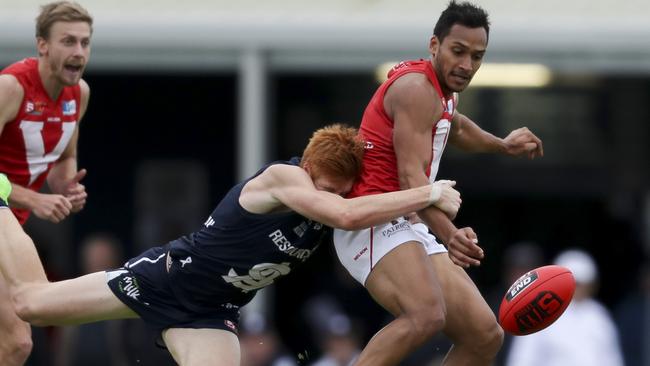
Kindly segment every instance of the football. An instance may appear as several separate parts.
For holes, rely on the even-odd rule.
[[[531,270],[516,280],[505,294],[499,309],[499,322],[503,329],[513,335],[527,335],[544,329],[558,319],[568,306],[573,296],[575,288],[575,280],[571,271],[566,267],[555,265],[548,265]]]

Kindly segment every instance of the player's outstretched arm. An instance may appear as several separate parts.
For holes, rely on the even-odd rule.
[[[249,182],[243,191],[239,202],[248,210],[258,213],[267,213],[284,206],[306,217],[331,227],[347,230],[366,228],[421,209],[432,204],[438,204],[447,208],[451,213],[455,213],[460,205],[460,194],[453,188],[454,182],[443,182],[403,191],[346,199],[336,194],[316,189],[310,177],[302,168],[285,165],[274,165],[259,176]]]
[[[530,159],[543,156],[543,148],[542,141],[527,128],[523,127],[513,131],[505,138],[501,139],[482,129],[473,121],[468,117],[456,111],[452,120],[452,129],[448,139],[450,143],[468,152],[493,153],[501,153],[513,156],[527,155]]]

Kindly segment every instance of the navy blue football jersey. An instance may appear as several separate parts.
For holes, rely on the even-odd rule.
[[[239,198],[244,185],[273,164],[284,164],[299,165],[299,157],[288,161],[282,161],[271,163],[260,170],[254,176],[235,186],[228,192],[205,222],[200,230],[171,242],[169,246],[171,263],[169,268],[170,282],[175,295],[184,306],[194,311],[205,312],[227,303],[237,307],[247,304],[253,297],[256,291],[271,284],[279,278],[290,273],[294,267],[306,261],[331,231],[328,227],[292,212],[257,214],[246,211],[239,203]]]

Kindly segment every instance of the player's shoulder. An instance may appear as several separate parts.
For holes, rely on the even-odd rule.
[[[0,77],[0,103],[6,106],[8,102],[9,103],[20,103],[24,96],[24,90],[22,86],[16,77],[12,75],[8,74],[2,74]]]
[[[259,194],[263,194],[265,198],[267,193],[273,198],[274,206],[281,204],[281,199],[277,198],[279,196],[285,197],[297,188],[311,185],[311,180],[306,172],[298,166],[286,164],[272,164],[259,174],[247,182],[242,191],[242,197],[239,199],[250,202],[251,197],[257,197],[259,200]],[[256,204],[255,199],[252,204]]]
[[[402,75],[393,81],[393,85],[406,85],[414,87],[433,87],[429,80],[426,74],[421,72],[410,72]]]
[[[402,97],[408,99],[420,97],[428,98],[436,93],[435,87],[431,83],[426,75],[422,73],[412,72],[414,73],[408,73],[395,80],[387,92],[397,94]]]
[[[433,113],[438,103],[432,103],[432,100],[438,100],[438,98],[436,90],[425,75],[420,73],[409,73],[396,80],[386,93],[385,102],[396,108],[402,108],[413,111],[414,109],[418,110],[427,111]]]
[[[291,187],[294,188],[302,186],[308,186],[313,184],[307,172],[301,167],[296,165],[279,163],[280,164],[273,164],[266,168],[259,176],[255,178],[262,187],[269,189],[281,189],[283,190]]]
[[[22,86],[18,80],[14,75],[10,74],[0,74],[0,92],[5,93],[14,93],[23,94],[24,90]]]
[[[279,163],[270,165],[262,174],[270,177],[284,181],[290,180],[302,176],[307,173],[300,166],[289,164]]]

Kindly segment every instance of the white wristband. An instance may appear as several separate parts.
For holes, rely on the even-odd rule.
[[[436,204],[439,200],[441,196],[442,192],[442,187],[441,189],[440,185],[434,183],[434,184],[431,185],[431,189],[429,199],[429,205]]]

